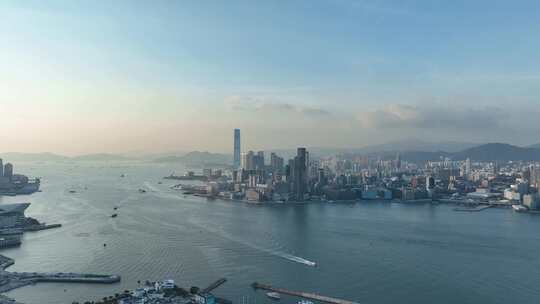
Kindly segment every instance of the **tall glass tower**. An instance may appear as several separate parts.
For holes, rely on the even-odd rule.
[[[240,166],[241,143],[240,142],[240,129],[234,129],[234,151],[233,158],[234,156],[233,167],[237,170]]]

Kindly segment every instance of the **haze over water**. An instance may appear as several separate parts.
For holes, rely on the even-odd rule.
[[[333,204],[314,204],[291,206],[255,206],[246,204],[186,197],[169,188],[171,181],[158,182],[173,169],[165,166],[134,164],[66,164],[56,165],[27,163],[17,165],[22,172],[43,177],[42,192],[30,196],[0,197],[0,203],[32,202],[26,214],[50,223],[62,223],[63,228],[26,234],[20,248],[2,250],[2,254],[14,258],[16,262],[10,271],[64,271],[121,274],[123,281],[119,284],[107,286],[80,284],[40,284],[15,290],[7,295],[29,304],[70,303],[75,300],[96,300],[137,286],[137,281],[173,278],[180,285],[205,287],[218,278],[226,277],[229,281],[214,293],[240,304],[243,296],[249,296],[250,302],[268,303],[263,292],[255,293],[249,285],[255,281],[296,290],[310,291],[364,303],[396,303],[406,299],[408,303],[535,303],[540,295],[540,259],[540,217],[527,214],[517,214],[508,209],[490,209],[476,213],[454,212],[449,205],[410,205],[383,203]],[[319,267],[310,267],[294,259],[299,258],[317,262]],[[118,218],[110,219],[114,206],[118,206]],[[149,191],[144,194],[138,193],[140,187]],[[283,303],[291,303],[292,299],[284,298]]]

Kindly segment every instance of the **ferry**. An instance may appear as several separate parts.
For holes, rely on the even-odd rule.
[[[281,298],[279,293],[275,292],[269,292],[265,294],[267,295],[266,296],[271,299],[276,300],[280,300]]]
[[[528,209],[525,207],[521,205],[512,205],[513,210],[516,212],[526,212]]]

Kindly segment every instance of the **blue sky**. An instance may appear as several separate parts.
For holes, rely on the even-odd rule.
[[[43,151],[47,150],[72,154],[102,151],[118,152],[133,150],[230,150],[232,127],[243,128],[244,148],[278,148],[298,145],[356,147],[410,137],[429,140],[500,141],[524,144],[540,141],[535,120],[540,111],[540,4],[536,1],[337,1],[0,1],[0,111],[13,113],[0,122],[0,134],[7,146],[0,150]]]

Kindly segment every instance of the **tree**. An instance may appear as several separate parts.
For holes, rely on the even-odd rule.
[[[200,289],[198,287],[194,286],[193,285],[190,289],[190,293],[192,294],[196,294],[198,293]]]

